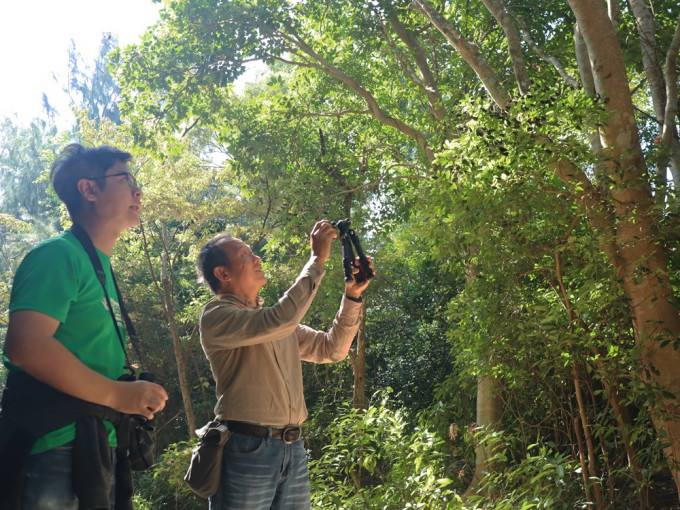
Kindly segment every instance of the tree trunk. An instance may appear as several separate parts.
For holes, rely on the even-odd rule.
[[[504,408],[503,403],[498,392],[498,382],[496,378],[483,375],[479,375],[477,385],[476,414],[476,427],[484,435],[491,433],[498,430]],[[490,461],[498,452],[497,442],[489,442],[480,440],[475,449],[475,468],[472,480],[465,493],[466,496],[477,493],[479,486],[486,475],[495,471],[499,467]],[[466,263],[466,284],[471,284],[477,276],[477,265],[469,260]],[[477,246],[469,249],[468,258],[471,259],[479,253]]]
[[[680,472],[677,465],[680,460],[680,409],[677,404],[680,393],[680,354],[673,344],[680,334],[680,320],[677,309],[669,301],[673,296],[670,286],[662,247],[651,239],[649,224],[643,224],[636,228],[630,228],[619,237],[621,243],[627,242],[634,246],[622,250],[623,262],[618,268],[623,279],[625,291],[630,300],[636,342],[643,345],[642,358],[644,368],[643,379],[657,390],[658,400],[652,404],[654,423],[661,442],[669,444],[664,451],[680,497]]]
[[[171,334],[178,373],[178,379],[180,387],[187,424],[189,431],[190,437],[197,437],[195,431],[196,427],[196,423],[191,400],[191,393],[186,372],[186,365],[182,350],[180,338],[176,325],[174,314],[172,307],[173,302],[172,293],[172,286],[170,280],[164,278],[162,281],[165,297],[165,301],[164,312],[169,325]]]
[[[610,193],[615,202],[616,224],[616,249],[612,262],[623,284],[633,318],[635,339],[642,346],[641,355],[644,368],[643,379],[657,390],[658,399],[651,403],[655,424],[660,440],[667,445],[664,451],[680,497],[680,472],[676,464],[680,461],[680,419],[677,397],[680,393],[680,352],[672,344],[680,335],[680,315],[670,301],[673,297],[663,247],[655,233],[655,227],[660,223],[652,210],[652,196],[646,177],[646,167],[640,146],[628,82],[620,47],[603,3],[568,0],[581,28],[591,61],[597,93],[606,98],[606,107],[612,113],[606,125],[601,128],[600,134],[603,146],[610,158],[609,177],[615,181]]]
[[[666,170],[668,164],[676,185],[680,184],[680,154],[677,149],[678,140],[673,118],[677,111],[670,112],[670,127],[665,130],[667,109],[666,86],[662,65],[658,57],[659,51],[656,41],[656,28],[653,15],[648,6],[647,2],[642,0],[629,0],[632,13],[635,17],[637,28],[640,38],[642,60],[659,129],[661,134],[659,138],[663,141],[669,153],[669,157],[662,157],[657,164],[657,186],[664,186],[666,182]],[[665,131],[667,140],[663,140]]]
[[[363,303],[361,313],[361,322],[360,327],[357,333],[356,352],[352,362],[354,378],[353,404],[353,408],[366,410],[365,380],[366,370],[366,345],[365,324],[366,320],[365,309],[365,303]]]
[[[162,239],[164,250],[162,258],[161,276],[161,280],[163,292],[162,308],[169,326],[173,344],[173,348],[178,372],[178,377],[188,429],[190,437],[196,437],[195,429],[196,425],[191,399],[191,394],[186,371],[186,365],[181,344],[180,336],[177,328],[174,311],[174,303],[172,283],[168,275],[167,244],[167,232],[164,224],[162,234]]]
[[[503,403],[497,391],[497,380],[491,377],[479,376],[477,386],[476,423],[479,430],[486,434],[496,431],[502,417]],[[498,449],[494,442],[479,441],[475,449],[475,468],[472,480],[465,493],[466,496],[477,493],[478,487],[485,476],[496,468],[491,461]]]

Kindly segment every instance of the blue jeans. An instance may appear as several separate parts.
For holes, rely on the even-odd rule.
[[[250,435],[233,432],[224,448],[219,489],[217,493],[210,498],[210,510],[309,510],[311,503],[309,479],[306,454],[302,438],[288,445],[279,439],[254,437]]]
[[[69,444],[41,453],[28,457],[22,508],[26,510],[78,510],[78,499],[73,491],[72,476],[72,460],[73,444]],[[115,477],[113,475],[110,496],[110,508],[114,508],[115,492]],[[113,459],[115,464],[115,450],[112,450]]]

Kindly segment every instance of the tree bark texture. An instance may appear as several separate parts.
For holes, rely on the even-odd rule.
[[[366,410],[365,380],[366,376],[366,337],[365,328],[366,322],[365,303],[363,303],[361,313],[361,324],[356,336],[356,352],[352,362],[354,378],[353,401],[353,408]]]
[[[477,383],[476,424],[478,429],[484,434],[490,434],[499,429],[504,407],[498,391],[498,382],[495,378],[484,376],[479,376]],[[471,495],[476,493],[481,482],[487,474],[494,472],[495,468],[491,460],[498,451],[498,447],[494,447],[493,442],[480,441],[475,448],[475,467],[472,480],[466,491],[465,495]]]
[[[680,315],[670,301],[673,297],[663,247],[655,231],[658,219],[652,209],[652,194],[646,179],[646,167],[640,146],[625,66],[617,39],[603,3],[580,0],[568,0],[581,28],[591,62],[597,93],[606,98],[606,105],[611,114],[609,121],[600,131],[602,144],[610,159],[609,177],[615,181],[610,193],[615,202],[616,224],[616,250],[612,262],[618,273],[629,301],[636,341],[642,345],[642,360],[646,370],[642,377],[658,391],[658,398],[653,410],[655,427],[662,441],[670,445],[664,449],[680,497],[680,472],[676,464],[680,461],[680,420],[677,397],[680,393],[680,353],[673,345],[673,341],[680,336]]]
[[[464,39],[458,30],[440,13],[425,0],[413,0],[411,4],[412,8],[424,16],[446,39],[452,45],[465,61],[475,72],[496,103],[503,109],[509,106],[511,99],[509,94],[501,84],[495,72],[475,45]]]
[[[503,413],[505,408],[499,392],[499,381],[495,377],[480,375],[477,379],[476,412],[476,426],[483,436],[500,430]],[[491,461],[498,452],[500,447],[497,442],[480,440],[475,448],[475,463],[474,474],[465,494],[470,495],[477,493],[482,482],[488,473],[494,473],[500,465]],[[477,266],[469,259],[466,265],[466,283],[471,284],[477,276]],[[466,258],[471,259],[478,255],[479,247],[470,247]]]
[[[669,75],[671,88],[675,83],[675,90],[671,96],[667,96],[667,86],[662,65],[658,56],[659,50],[656,40],[656,28],[654,19],[647,3],[641,0],[629,0],[631,9],[636,21],[641,46],[642,60],[659,129],[661,142],[669,153],[670,171],[676,186],[680,185],[680,153],[674,117],[677,113],[677,74],[673,77]],[[661,185],[665,184],[666,178],[666,165],[663,157],[658,167],[657,182]],[[666,63],[666,70],[675,73],[676,59]],[[668,57],[673,55],[672,44],[668,52]],[[675,100],[675,108],[671,105]],[[666,111],[669,105],[671,110]]]
[[[197,437],[195,432],[196,428],[196,424],[191,397],[191,389],[188,381],[186,364],[183,353],[180,337],[175,319],[174,308],[173,287],[172,282],[168,275],[168,269],[167,252],[163,254],[161,273],[161,280],[163,291],[162,308],[166,317],[172,338],[174,352],[178,373],[178,378],[188,430],[190,437]],[[163,230],[163,245],[167,248],[167,234],[165,228]]]

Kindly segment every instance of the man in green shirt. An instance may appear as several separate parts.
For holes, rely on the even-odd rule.
[[[72,220],[89,235],[104,269],[107,299],[86,251],[70,230],[38,244],[25,258],[15,274],[10,303],[10,315],[3,360],[11,372],[22,372],[58,391],[84,401],[111,408],[121,413],[137,415],[150,419],[164,407],[168,396],[162,386],[145,381],[125,382],[116,380],[125,372],[124,340],[126,333],[110,268],[110,258],[115,242],[123,231],[139,224],[142,193],[129,169],[130,154],[111,147],[86,148],[78,144],[70,144],[61,153],[51,168],[51,182],[59,198],[66,204]],[[22,508],[34,510],[43,508],[78,509],[78,495],[73,487],[71,469],[76,426],[72,423],[40,437],[34,444],[26,468]],[[116,447],[116,436],[112,423],[104,421],[110,445]],[[113,489],[109,488],[109,501],[113,499]],[[109,305],[116,320],[115,327]]]

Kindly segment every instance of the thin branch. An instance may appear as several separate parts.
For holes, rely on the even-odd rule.
[[[302,62],[286,59],[282,57],[273,55],[267,55],[268,58],[281,62],[285,64],[300,67],[316,69],[323,72],[325,70],[322,66],[315,64]]]
[[[190,354],[191,352],[191,348],[199,330],[199,326],[195,325],[191,333],[185,350],[183,354],[183,359],[189,359]]]
[[[395,41],[390,35],[387,26],[382,19],[380,21],[383,37],[391,49],[397,61],[408,78],[417,86],[422,90],[425,91],[423,82],[417,75],[416,71],[408,60],[404,58],[403,53],[399,50]],[[391,15],[396,17],[396,14]]]
[[[577,80],[576,80],[568,74],[557,58],[549,55],[539,47],[537,43],[531,37],[529,29],[520,17],[513,11],[511,7],[506,5],[506,8],[509,14],[515,19],[522,29],[522,36],[527,45],[542,59],[553,66],[564,81],[574,89],[579,89],[580,85]]]
[[[367,104],[373,116],[382,123],[398,130],[415,141],[425,154],[428,160],[432,163],[435,159],[434,151],[429,147],[428,142],[424,134],[397,118],[391,116],[382,108],[374,96],[367,90],[362,87],[352,78],[326,60],[314,51],[288,24],[287,28],[292,35],[284,34],[280,32],[272,33],[271,28],[261,24],[260,29],[264,32],[273,36],[278,35],[286,40],[292,41],[302,52],[319,64],[309,64],[308,67],[314,67],[343,83],[360,96]],[[295,65],[302,65],[296,62],[289,62]]]
[[[261,222],[260,235],[256,242],[252,244],[256,247],[259,247],[260,243],[263,241],[266,236],[266,225],[271,213],[273,206],[273,200],[271,194],[269,191],[270,186],[269,181],[268,175],[265,175],[265,187],[267,191],[266,195],[267,197],[267,206],[264,217]]]
[[[185,128],[180,136],[180,138],[184,138],[199,122],[201,117],[197,117],[192,123]]]
[[[415,79],[412,72],[406,74],[413,76],[413,80],[421,89],[425,94],[430,105],[430,110],[434,118],[440,121],[445,119],[446,113],[436,80],[429,66],[425,52],[423,48],[416,39],[406,28],[399,19],[395,10],[390,15],[390,23],[401,40],[409,49],[420,72],[422,80]]]
[[[674,121],[675,117],[678,113],[678,75],[677,68],[678,54],[680,50],[680,20],[679,18],[675,32],[667,53],[665,66],[666,66],[665,76],[666,86],[666,99],[663,134],[663,141],[669,145],[671,139],[676,134]]]
[[[412,175],[401,175],[386,179],[364,184],[329,195],[327,195],[327,198],[333,198],[338,196],[342,196],[350,193],[354,193],[361,190],[366,189],[374,188],[387,183],[399,180],[406,179],[417,179],[424,180],[430,178],[426,176]]]
[[[371,115],[371,110],[360,110],[348,109],[336,112],[330,113],[321,113],[317,112],[301,113],[297,114],[296,117],[341,117],[345,115],[353,114],[362,115]],[[289,113],[290,112],[279,110],[273,110],[273,112],[283,114]]]
[[[148,268],[161,303],[161,306],[165,307],[165,302],[163,292],[159,284],[151,259],[150,254],[150,250],[148,244],[146,234],[146,232],[143,221],[140,225],[140,230],[142,234],[142,238],[144,249],[145,256],[147,260]]]
[[[501,0],[482,0],[489,11],[499,23],[505,35],[507,41],[509,53],[520,94],[524,95],[529,92],[530,84],[530,79],[526,68],[526,64],[523,56],[518,32],[516,28],[509,18],[509,7]]]
[[[464,39],[460,33],[446,18],[430,5],[427,0],[412,0],[410,6],[436,27],[478,76],[484,86],[498,106],[504,110],[510,105],[511,99],[509,93],[504,89],[494,71],[475,45]]]
[[[565,244],[568,240],[572,233],[580,218],[579,214],[575,214],[573,219],[569,227],[565,233],[561,241],[561,244]],[[581,205],[578,209],[582,209]]]

